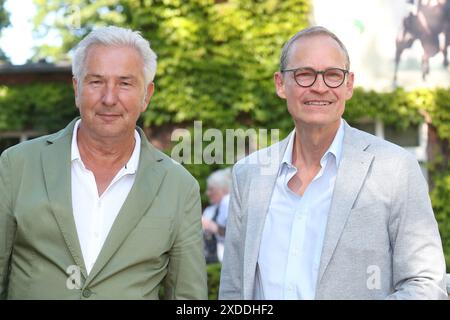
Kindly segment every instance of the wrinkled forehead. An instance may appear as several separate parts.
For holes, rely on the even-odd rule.
[[[97,44],[98,43],[90,45],[86,50],[86,54],[83,63],[86,64],[88,60],[93,59],[91,58],[100,59],[105,58],[111,55],[116,55],[118,60],[122,60],[125,56],[129,61],[131,59],[135,61],[140,64],[144,64],[144,60],[139,50],[133,46],[121,45],[111,45]]]
[[[136,48],[127,46],[108,46],[95,44],[89,47],[86,51],[86,55],[83,62],[81,76],[81,83],[92,77],[98,77],[104,79],[108,79],[133,81],[137,83],[141,86],[144,86],[145,82],[144,65],[143,59]]]

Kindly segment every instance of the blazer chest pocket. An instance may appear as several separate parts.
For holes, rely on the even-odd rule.
[[[143,228],[160,229],[161,231],[165,230],[167,231],[171,231],[172,229],[172,219],[163,217],[146,216],[145,215],[137,225],[136,228]]]

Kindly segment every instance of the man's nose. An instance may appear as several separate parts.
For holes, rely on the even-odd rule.
[[[114,106],[117,102],[118,98],[118,91],[117,93],[118,88],[113,84],[107,84],[104,90],[102,101],[104,105],[110,106]]]
[[[324,77],[323,73],[319,73],[321,74],[317,74],[317,76],[316,80],[312,86],[311,85],[311,90],[318,92],[325,92],[329,89],[327,85],[325,84]]]

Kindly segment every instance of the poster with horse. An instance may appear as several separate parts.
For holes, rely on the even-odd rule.
[[[351,60],[351,70],[355,72],[356,85],[369,89],[388,91],[398,86],[408,90],[416,88],[446,87],[450,86],[450,71],[448,54],[450,43],[450,0],[369,0],[365,1],[355,0],[314,0],[311,23],[325,26],[337,34],[347,46]]]

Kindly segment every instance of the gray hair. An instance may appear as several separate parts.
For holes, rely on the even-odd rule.
[[[299,31],[286,42],[283,47],[280,59],[280,70],[285,70],[287,67],[289,57],[289,53],[290,49],[295,42],[301,38],[310,37],[316,35],[326,35],[335,40],[345,55],[346,61],[346,68],[349,69],[350,67],[350,60],[348,52],[345,46],[342,42],[336,35],[326,28],[321,26],[314,26]]]
[[[224,169],[220,169],[216,171],[213,172],[207,179],[207,185],[210,186],[217,187],[223,189],[229,190],[231,187],[231,170],[230,168],[226,168]]]
[[[145,39],[142,36],[139,32],[114,26],[107,26],[95,30],[90,33],[83,39],[78,44],[75,51],[72,63],[72,72],[75,79],[80,83],[85,75],[85,68],[84,64],[86,59],[88,49],[94,45],[103,45],[109,47],[113,46],[118,47],[124,46],[134,48],[138,51],[143,60],[143,73],[145,84],[146,86],[152,82],[156,72],[157,61],[157,56],[150,47],[150,43]]]

